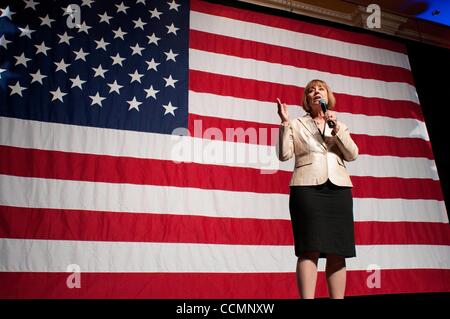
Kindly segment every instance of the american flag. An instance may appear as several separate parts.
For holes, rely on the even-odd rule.
[[[404,45],[383,38],[197,0],[148,1],[142,0],[1,1],[0,27],[0,298],[296,298],[295,259],[288,205],[288,185],[294,162],[279,163],[275,148],[279,124],[275,102],[276,96],[288,104],[291,118],[302,115],[300,101],[305,83],[314,78],[324,79],[336,93],[338,118],[348,125],[361,152],[358,160],[347,165],[355,186],[353,190],[357,258],[347,259],[347,295],[450,291],[450,238],[448,219],[430,143]],[[323,260],[319,261],[318,297],[327,296]]]

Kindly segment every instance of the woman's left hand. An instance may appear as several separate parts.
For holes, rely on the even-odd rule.
[[[339,124],[337,120],[336,113],[336,112],[329,110],[325,113],[325,119],[327,122],[330,121],[334,123],[334,125],[333,132],[336,133],[339,131]]]

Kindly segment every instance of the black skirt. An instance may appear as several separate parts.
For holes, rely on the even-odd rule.
[[[302,252],[320,252],[320,257],[326,257],[327,254],[336,254],[347,258],[356,256],[354,235],[353,214],[353,201],[350,187],[342,187],[334,185],[328,180],[325,184],[317,186],[291,186],[289,204],[295,244],[295,253],[299,258]]]

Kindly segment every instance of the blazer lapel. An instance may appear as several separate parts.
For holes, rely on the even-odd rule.
[[[300,118],[299,119],[302,124],[322,146],[327,150],[327,146],[318,129],[313,119],[308,115],[305,116]],[[327,130],[329,125],[325,125],[325,135],[327,135],[331,134],[331,132]]]

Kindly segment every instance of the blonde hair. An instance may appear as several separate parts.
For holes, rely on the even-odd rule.
[[[326,82],[318,79],[314,79],[309,82],[305,87],[302,99],[302,106],[307,113],[311,113],[311,107],[308,102],[308,92],[310,88],[316,85],[321,85],[326,89],[328,97],[328,109],[333,110],[334,107],[336,103],[336,100],[332,91]]]

